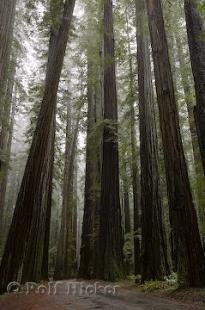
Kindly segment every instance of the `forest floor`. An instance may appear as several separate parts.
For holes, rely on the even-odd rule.
[[[187,291],[174,291],[160,290],[150,292],[146,292],[141,289],[134,287],[133,284],[121,283],[116,284],[110,284],[102,282],[98,282],[98,284],[94,284],[94,282],[69,280],[69,281],[56,282],[49,284],[43,284],[35,287],[32,291],[31,287],[25,288],[20,292],[7,294],[0,296],[0,310],[7,310],[76,310],[80,309],[84,310],[93,309],[112,309],[123,310],[128,309],[142,310],[146,309],[159,310],[157,309],[166,310],[200,310],[205,309],[205,302],[202,297],[205,296],[205,292],[200,292],[191,290]],[[201,295],[200,299],[195,297]]]

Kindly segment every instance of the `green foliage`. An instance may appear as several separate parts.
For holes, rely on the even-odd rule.
[[[63,9],[64,5],[64,1],[62,0],[50,0],[50,3],[49,8],[45,14],[43,20],[44,27],[51,28],[53,32],[57,32],[59,29],[59,28],[62,18]]]
[[[140,286],[141,290],[144,292],[152,292],[158,290],[163,290],[168,288],[170,286],[164,281],[146,281],[145,284]]]
[[[204,18],[205,16],[205,3],[203,0],[201,3],[199,3],[198,7],[200,12]]]
[[[146,281],[145,284],[141,285],[140,288],[143,292],[151,292],[159,290],[164,290],[172,288],[177,288],[177,275],[174,273],[173,272],[170,276],[165,278],[165,281]]]
[[[176,286],[177,284],[177,274],[176,273],[172,273],[172,274],[166,277],[165,276],[165,281],[166,281],[168,285],[172,286]]]

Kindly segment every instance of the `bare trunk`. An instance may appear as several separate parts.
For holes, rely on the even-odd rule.
[[[14,18],[15,12],[16,0],[2,0],[0,4],[0,39],[1,43],[0,50],[0,80],[1,82],[3,78],[4,80],[5,74],[7,61],[8,51],[9,46],[11,37],[11,30]]]
[[[202,18],[198,10],[198,6],[201,1],[195,0],[184,0],[184,4],[186,20],[188,39],[189,46],[191,59],[192,70],[194,78],[195,85],[196,99],[195,116],[196,116],[195,120],[197,124],[197,130],[201,155],[204,171],[205,174],[205,42],[202,36],[204,32],[204,27]]]
[[[49,179],[48,195],[47,204],[46,214],[45,227],[45,232],[43,250],[42,267],[41,271],[42,277],[43,280],[48,281],[49,279],[49,248],[50,232],[51,216],[52,200],[53,174],[54,154],[54,142],[53,144],[53,150],[51,156],[50,166]]]
[[[100,81],[101,77],[101,73],[96,72],[96,69],[92,59],[91,60],[88,55],[88,80],[87,91],[88,105],[87,128],[86,164],[85,194],[83,225],[82,230],[81,259],[79,273],[81,277],[87,278],[91,278],[95,277],[95,273],[97,252],[97,244],[99,240],[99,216],[100,194],[101,163],[102,154],[102,131],[99,126],[99,124],[102,119],[102,89]],[[100,57],[99,60],[98,66],[100,66]]]
[[[137,43],[138,51],[137,55],[138,65],[139,104],[140,126],[140,141],[141,169],[141,196],[142,218],[142,281],[158,279],[163,279],[165,275],[170,273],[167,257],[166,240],[163,227],[162,214],[162,204],[160,192],[160,182],[158,160],[158,150],[157,133],[155,120],[154,101],[151,66],[149,44],[144,23],[145,21],[146,23],[144,1],[136,1],[137,23]]]
[[[117,125],[117,104],[116,81],[114,54],[113,10],[112,0],[104,0],[104,82],[104,119],[105,121],[103,139],[103,155],[102,166],[101,189],[101,202],[100,225],[99,250],[97,269],[97,274],[99,278],[113,281],[122,277],[123,275],[123,242],[119,190],[119,159],[118,148]]]
[[[1,153],[0,151],[1,160],[0,183],[0,242],[2,242],[3,224],[4,208],[7,183],[9,164],[10,158],[11,144],[13,129],[13,123],[15,111],[15,103],[12,99],[14,84],[14,78],[16,70],[16,65],[14,65],[11,71],[7,84],[7,91],[5,99],[4,110],[4,119],[2,125],[0,136],[0,147]]]
[[[16,0],[1,0],[0,5],[0,43],[1,41],[0,48],[0,127],[2,124],[3,118],[4,118],[2,114],[4,107],[4,103],[6,87],[7,75],[8,67],[8,63],[11,51],[11,45],[13,30],[14,20],[15,16]],[[0,162],[0,171],[1,169],[1,160]]]
[[[204,256],[199,233],[196,212],[193,202],[187,169],[179,126],[179,119],[176,102],[168,50],[162,10],[161,4],[161,0],[146,0],[151,38],[155,73],[155,77],[160,117],[160,121],[165,160],[169,202],[171,226],[178,239],[178,273],[180,285],[188,286],[203,286],[205,283],[205,273]]]
[[[129,87],[130,109],[130,124],[131,146],[131,161],[132,183],[133,196],[134,212],[134,266],[134,271],[136,276],[141,274],[141,262],[140,258],[141,254],[141,241],[140,243],[141,233],[140,202],[140,178],[138,160],[137,138],[136,129],[136,124],[134,104],[135,99],[134,90],[134,79],[133,66],[131,52],[128,24],[128,17],[126,12],[127,34],[129,40],[128,41],[129,65],[130,83]]]
[[[125,234],[129,234],[131,233],[131,229],[130,214],[130,205],[129,192],[129,188],[125,181],[124,180],[123,189],[123,201],[124,217],[124,230]]]
[[[194,160],[194,164],[196,183],[196,195],[198,207],[199,221],[203,225],[205,218],[204,207],[204,189],[202,189],[202,183],[204,180],[204,176],[203,171],[200,151],[199,147],[196,127],[194,115],[194,97],[191,91],[192,90],[191,85],[189,79],[187,75],[186,56],[183,51],[183,47],[179,37],[177,35],[176,38],[177,48],[178,54],[178,58],[180,66],[180,70],[183,88],[185,97],[185,101],[187,106],[189,125],[190,126],[191,138],[193,152]]]
[[[61,218],[61,227],[58,244],[57,251],[56,265],[55,269],[54,278],[57,280],[63,279],[71,277],[75,275],[75,250],[73,247],[73,241],[74,237],[72,231],[73,209],[73,192],[74,172],[74,168],[76,152],[77,141],[79,129],[80,116],[80,112],[78,112],[78,116],[76,122],[73,134],[73,137],[71,137],[70,132],[70,123],[69,112],[68,110],[67,125],[66,146],[64,174],[63,193],[62,215]]]
[[[42,268],[43,250],[45,231],[46,214],[50,180],[50,162],[52,158],[55,128],[56,99],[61,72],[73,13],[75,0],[67,0],[64,5],[64,9],[61,24],[57,32],[51,34],[50,46],[48,63],[44,95],[38,120],[27,162],[21,186],[17,200],[13,218],[6,244],[5,249],[0,268],[0,292],[5,291],[8,283],[17,279],[19,269],[23,262],[23,281],[34,281],[39,282],[42,277]]]

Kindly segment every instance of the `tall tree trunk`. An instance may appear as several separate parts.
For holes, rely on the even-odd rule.
[[[201,186],[204,179],[201,157],[200,152],[198,141],[196,126],[194,116],[194,97],[192,94],[192,90],[190,82],[187,73],[186,56],[183,51],[183,47],[181,42],[179,36],[176,36],[177,50],[178,54],[178,58],[180,66],[181,79],[184,92],[186,105],[187,106],[189,125],[191,134],[191,138],[194,160],[194,165],[196,181],[196,189],[198,209],[200,223],[204,223],[205,216],[204,211],[204,191]]]
[[[122,220],[122,224],[124,239],[124,246],[126,246],[127,241],[128,237],[130,241],[130,237],[131,231],[133,234],[133,230],[131,227],[130,206],[130,188],[132,191],[132,180],[130,180],[131,175],[129,174],[133,172],[131,170],[130,159],[131,153],[130,155],[127,147],[127,143],[126,138],[130,143],[130,147],[131,145],[131,141],[129,141],[127,135],[125,135],[122,142],[120,156],[120,200],[121,204]],[[130,93],[129,92],[126,99],[126,103],[128,106],[128,110],[130,107]],[[129,117],[130,115],[130,110],[129,112]]]
[[[196,98],[195,117],[200,149],[204,172],[205,174],[205,41],[202,35],[205,29],[203,23],[202,19],[198,10],[198,6],[201,1],[195,0],[184,0],[184,4],[186,20],[188,39],[189,46],[191,59],[192,70],[194,78]]]
[[[15,111],[15,103],[12,99],[14,84],[14,78],[16,70],[16,64],[13,64],[11,70],[7,84],[7,90],[5,98],[4,111],[4,119],[2,123],[2,126],[0,134],[0,152],[1,160],[0,183],[0,248],[2,244],[3,221],[5,199],[7,183],[9,164],[10,158],[11,144],[13,129],[13,122]]]
[[[65,165],[64,170],[63,195],[62,213],[61,220],[61,227],[58,244],[57,250],[57,254],[55,270],[54,277],[57,280],[69,278],[75,274],[74,266],[75,256],[73,246],[72,219],[73,221],[73,193],[74,171],[75,161],[77,141],[79,129],[80,115],[81,115],[79,111],[78,114],[72,138],[70,132],[70,111],[68,110],[67,122],[66,139]]]
[[[81,255],[80,266],[79,273],[81,277],[88,278],[95,277],[95,271],[97,252],[97,248],[96,243],[98,243],[99,235],[99,216],[100,194],[101,163],[102,151],[102,131],[99,127],[99,123],[102,119],[102,99],[101,97],[102,89],[100,81],[101,77],[96,71],[95,64],[88,54],[88,69],[87,94],[88,104],[87,127],[86,163],[85,189],[84,212],[82,232]],[[100,58],[98,64],[100,67]]]
[[[54,278],[58,280],[66,277],[67,269],[67,234],[68,232],[66,231],[67,227],[67,219],[66,215],[67,211],[67,204],[69,195],[68,190],[72,191],[72,183],[70,187],[70,181],[71,176],[69,174],[68,176],[70,166],[71,153],[72,145],[72,138],[71,115],[71,111],[70,104],[68,101],[67,112],[66,137],[65,159],[64,160],[64,172],[63,187],[63,191],[62,193],[63,199],[61,215],[61,224],[60,233],[58,238],[57,249],[57,253],[55,269],[54,274]]]
[[[205,284],[205,261],[199,233],[196,213],[192,197],[187,169],[179,126],[179,119],[176,102],[168,50],[162,10],[161,4],[161,0],[146,0],[152,46],[155,74],[155,80],[157,92],[161,128],[166,170],[171,226],[178,239],[178,275],[180,285],[189,286],[200,286]]]
[[[38,120],[27,162],[21,186],[17,200],[13,218],[6,244],[5,249],[0,268],[0,292],[5,291],[8,283],[17,279],[19,269],[23,262],[23,281],[40,281],[42,277],[41,273],[42,269],[43,248],[45,233],[45,226],[49,184],[50,164],[52,157],[55,127],[56,99],[63,63],[75,2],[74,0],[66,0],[61,22],[58,31],[52,32],[51,36],[44,95]]]
[[[20,188],[20,184],[22,177],[22,173],[21,169],[22,165],[22,160],[21,158],[20,164],[16,161],[15,164],[14,170],[11,174],[8,174],[8,183],[7,188],[8,192],[6,196],[5,208],[4,213],[3,229],[4,233],[3,240],[3,247],[4,249],[4,244],[7,239],[7,237],[11,223],[13,214],[14,208],[18,194],[19,188]],[[10,136],[11,140],[9,141],[12,141],[12,133]],[[12,132],[13,130],[13,124],[12,126]],[[13,164],[12,161],[11,164]],[[14,123],[14,118],[13,121]],[[11,149],[11,144],[10,147]],[[25,161],[25,156],[24,159]]]
[[[11,101],[14,81],[14,77],[16,69],[16,59],[14,60],[15,57],[11,57],[12,44],[14,23],[15,17],[16,0],[7,0],[9,1],[2,0],[0,4],[0,66],[0,194],[0,239],[1,237],[2,224],[3,216],[3,210],[5,198],[7,177],[8,164],[6,159],[8,134],[9,120],[11,108]]]
[[[97,273],[99,278],[113,281],[122,277],[124,273],[123,270],[123,239],[122,230],[120,201],[119,192],[119,161],[117,129],[117,104],[116,81],[114,54],[114,43],[113,20],[113,5],[111,0],[104,0],[104,121],[105,119],[103,138],[103,157],[102,166],[101,189],[101,210],[100,221],[99,252],[97,268]]]
[[[128,183],[127,185],[125,180],[123,183],[123,201],[124,217],[124,230],[125,234],[129,234],[131,233],[131,229],[130,212],[130,203],[129,194],[129,190]]]
[[[5,76],[6,68],[8,57],[8,51],[11,37],[12,33],[12,28],[15,12],[16,0],[1,0],[0,5],[0,40],[1,44],[0,49],[0,85]]]
[[[128,42],[129,64],[129,73],[130,77],[129,78],[130,82],[129,87],[129,93],[130,115],[130,125],[131,147],[131,161],[132,183],[133,196],[134,214],[134,271],[136,276],[141,275],[141,262],[140,258],[141,254],[141,241],[140,243],[141,231],[140,205],[140,177],[138,163],[138,157],[136,126],[135,111],[134,104],[135,100],[134,85],[134,78],[132,58],[131,52],[130,39],[128,25],[128,17],[126,11],[126,18],[127,30]]]
[[[9,229],[5,229],[6,227],[6,220],[5,211],[6,211],[8,215],[12,215],[10,210],[5,210],[5,206],[7,187],[9,171],[9,165],[11,157],[11,149],[13,134],[14,119],[16,111],[16,102],[14,98],[12,105],[12,108],[10,121],[9,130],[9,135],[7,145],[7,164],[5,172],[1,186],[0,202],[2,207],[0,216],[2,217],[1,220],[1,224],[0,239],[1,237],[0,245],[1,247],[0,252],[1,254],[3,250],[3,246],[8,230]],[[15,191],[12,190],[11,197],[8,198],[12,200],[10,201],[13,201],[13,197],[17,197],[15,195]],[[17,183],[16,186],[17,188]]]
[[[147,38],[146,29],[144,22],[146,23],[144,1],[136,1],[137,23],[137,42],[138,54],[137,52],[138,70],[139,108],[140,122],[140,146],[141,168],[141,196],[142,218],[142,283],[146,280],[163,279],[165,275],[170,273],[167,257],[167,252],[162,219],[162,204],[160,192],[160,183],[158,161],[158,150],[157,133],[155,120],[154,99],[150,56],[149,41]]]
[[[130,241],[131,233],[133,233],[133,230],[131,230],[130,204],[129,189],[129,187],[127,170],[127,166],[126,157],[125,159],[126,154],[122,157],[125,161],[122,166],[121,170],[122,186],[121,194],[123,221],[124,242],[124,262],[126,275],[127,275],[131,274],[132,268],[133,270],[132,259],[132,250],[130,247]]]
[[[53,142],[53,148],[51,156],[50,167],[49,178],[48,176],[49,181],[48,194],[46,214],[45,227],[45,232],[43,250],[42,267],[41,271],[42,277],[43,280],[48,281],[49,279],[49,248],[50,232],[50,228],[51,222],[50,224],[51,218],[52,198],[53,179],[53,175],[54,155],[54,149],[55,144]]]
[[[141,262],[140,258],[141,254],[141,244],[140,240],[141,234],[141,227],[140,206],[140,179],[138,163],[138,154],[136,136],[135,120],[134,103],[131,103],[131,138],[132,160],[132,164],[131,162],[132,170],[132,183],[133,193],[134,215],[134,266],[135,274],[136,276],[140,274],[141,274]]]
[[[32,281],[39,282],[43,278],[42,273],[44,254],[44,248],[47,230],[48,214],[47,210],[48,210],[50,202],[50,186],[53,164],[53,152],[55,137],[55,113],[54,111],[50,131],[48,137],[48,146],[47,153],[45,153],[45,158],[46,159],[42,158],[43,161],[46,160],[42,166],[42,170],[39,175],[43,172],[45,179],[42,185],[41,191],[37,186],[37,191],[35,191],[35,199],[37,199],[37,207],[33,210],[33,214],[31,219],[28,239],[23,260],[22,277],[22,282]],[[19,199],[19,195],[21,194],[22,186],[25,179],[23,178],[19,194],[17,199],[16,206],[18,205]],[[13,215],[15,219],[15,214],[16,208]],[[39,195],[36,197],[37,193]]]
[[[72,223],[72,227],[73,245],[73,257],[74,261],[73,268],[76,276],[76,274],[78,270],[78,265],[77,263],[78,259],[77,254],[78,256],[77,249],[77,239],[78,231],[77,227],[78,213],[78,202],[77,204],[78,196],[78,190],[77,192],[78,186],[78,170],[77,159],[77,155],[76,153],[75,160],[74,174],[73,193],[73,206]]]
[[[3,103],[2,98],[4,95],[4,89],[6,78],[7,80],[6,75],[7,67],[11,49],[11,41],[12,37],[14,20],[15,14],[16,0],[1,0],[0,5],[0,43],[1,41],[0,48],[0,98],[1,96],[0,102],[1,104]],[[1,105],[0,108],[0,112],[2,112],[2,110],[3,106]]]
[[[180,71],[183,89],[184,91],[186,105],[187,107],[189,124],[190,128],[193,151],[193,152],[195,164],[196,174],[201,174],[200,172],[200,168],[198,169],[199,164],[201,161],[200,153],[199,148],[197,135],[195,122],[194,117],[194,97],[191,92],[192,90],[189,78],[187,75],[186,56],[184,52],[183,51],[183,47],[180,39],[177,35],[176,37],[177,49],[179,63],[180,65]]]

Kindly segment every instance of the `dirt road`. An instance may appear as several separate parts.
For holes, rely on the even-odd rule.
[[[83,284],[83,289],[88,288],[86,292],[82,290],[81,292],[72,285],[68,292],[68,282],[64,281],[55,287],[51,287],[50,291],[41,287],[37,287],[35,292],[24,292],[7,294],[0,297],[0,310],[79,310],[103,309],[124,310],[147,310],[145,309],[154,310],[202,310],[204,307],[193,305],[179,303],[172,300],[159,298],[155,297],[131,290],[120,288],[113,289],[108,287],[105,289],[97,289],[96,292],[88,282]]]

